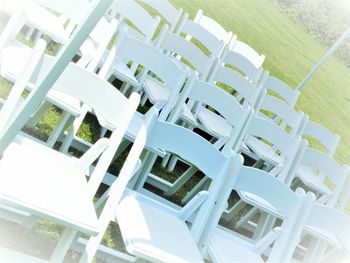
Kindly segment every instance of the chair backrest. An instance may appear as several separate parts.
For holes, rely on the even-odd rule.
[[[291,89],[286,83],[279,79],[275,77],[269,76],[267,71],[265,71],[264,76],[263,78],[267,77],[266,78],[263,85],[268,91],[271,91],[272,95],[276,96],[282,99],[287,102],[287,103],[293,107],[294,107],[299,97],[300,93],[300,91]]]
[[[164,25],[161,31],[156,44],[159,48],[179,58],[184,67],[190,66],[193,69],[199,73],[200,79],[205,80],[210,72],[214,59],[212,56],[206,56],[196,45],[182,37],[173,33],[169,32],[166,25]],[[183,59],[189,63],[186,64],[183,63]]]
[[[227,184],[225,181],[228,177],[226,176],[228,171],[232,171],[231,162],[232,164],[231,156],[225,154],[221,152],[205,139],[199,135],[188,129],[178,125],[157,120],[153,126],[147,140],[146,146],[153,148],[161,149],[175,154],[187,162],[193,165],[205,174],[211,181],[208,189],[209,195],[205,202],[201,206],[192,224],[191,231],[195,240],[198,240],[205,226],[206,219],[211,215],[207,211],[211,211],[216,205],[216,198],[224,189]]]
[[[249,124],[246,131],[246,136],[252,136],[260,139],[262,143],[270,144],[271,149],[272,149],[282,157],[285,161],[282,170],[276,175],[280,180],[285,181],[287,178],[291,168],[293,167],[297,155],[302,154],[303,149],[305,148],[301,146],[305,143],[299,136],[293,136],[285,131],[285,130],[278,125],[264,118],[258,117],[260,116],[255,116]]]
[[[302,111],[298,112],[292,107],[284,101],[281,100],[275,97],[270,95],[266,95],[263,100],[259,110],[259,115],[268,119],[275,122],[277,121],[280,126],[284,129],[289,128],[288,132],[293,135],[297,135],[300,136],[303,131],[302,127],[305,121],[306,116]]]
[[[80,49],[81,57],[78,62],[79,65],[86,66],[90,71],[95,71],[100,61],[107,49],[110,42],[114,36],[117,30],[119,23],[119,21],[113,18],[110,22],[106,17],[102,17],[89,36],[89,37],[83,44]]]
[[[153,37],[160,22],[160,17],[156,16],[157,17],[152,17],[143,7],[134,0],[122,1],[114,0],[112,5],[110,7],[111,11],[111,16],[114,17],[118,15],[121,20],[125,23],[125,19],[129,21],[133,25],[127,24],[129,27],[129,34],[136,38],[149,42]]]
[[[225,41],[217,38],[212,32],[208,30],[208,28],[188,18],[188,14],[185,14],[182,19],[178,28],[176,34],[186,34],[186,38],[189,42],[192,39],[199,41],[210,54],[215,57],[219,57],[226,43]]]
[[[314,203],[309,214],[306,222],[306,226],[316,228],[322,230],[327,233],[330,233],[337,238],[340,243],[347,252],[350,253],[350,217],[343,212],[335,208],[317,203]]]
[[[241,54],[229,49],[229,46],[226,46],[222,56],[220,58],[226,66],[233,68],[234,70],[238,70],[244,76],[248,78],[252,83],[257,84],[259,81],[261,77],[263,71],[263,67],[258,67],[248,59],[244,56]]]
[[[209,77],[208,76],[208,81],[214,83],[219,86],[220,86],[230,93],[235,96],[238,101],[243,102],[243,104],[247,104],[252,107],[256,107],[255,106],[262,92],[262,85],[256,85],[252,83],[246,78],[239,73],[223,65],[220,59],[215,60],[213,68]]]
[[[186,78],[186,74],[178,64],[169,57],[151,45],[137,39],[127,36],[127,30],[124,28],[119,34],[118,40],[110,52],[106,61],[100,71],[100,75],[107,79],[111,71],[114,60],[120,60],[128,62],[130,61],[141,65],[145,68],[144,73],[150,71],[158,77],[163,82],[165,86],[171,88],[171,94],[168,102],[161,113],[162,119],[165,119],[172,108]]]
[[[58,12],[62,15],[75,22],[75,23],[79,23],[81,21],[91,5],[91,1],[87,0],[62,0],[58,1],[52,0],[34,0],[36,1],[43,6],[44,6],[54,11]]]
[[[198,24],[205,28],[220,41],[222,41],[226,44],[227,44],[231,41],[233,34],[231,31],[226,31],[218,22],[211,18],[203,14],[203,10],[199,9],[193,21]]]
[[[21,104],[21,98],[22,94],[26,87],[28,82],[35,71],[39,68],[43,58],[46,45],[46,42],[43,40],[39,40],[29,55],[27,62],[22,73],[18,78],[11,90],[10,94],[2,106],[0,112],[0,134],[5,131],[7,125],[11,119],[15,116],[15,112],[19,109],[18,105]]]
[[[329,197],[320,198],[320,201],[327,204],[331,206],[335,206],[336,205],[342,190],[344,184],[345,184],[347,177],[349,173],[349,167],[341,165],[337,162],[331,157],[315,149],[307,148],[304,153],[300,164],[310,168],[313,171],[317,173],[320,178],[324,180],[329,180],[324,182],[325,185],[329,185],[329,188],[332,189],[333,195]]]
[[[308,120],[302,134],[308,138],[308,137],[312,139],[313,140],[315,140],[323,146],[326,151],[326,154],[331,157],[333,157],[340,139],[340,135],[336,133],[332,133],[332,132],[322,125],[316,122],[309,120]],[[312,147],[312,142],[310,142],[309,147]]]
[[[232,127],[234,127],[234,133],[230,136],[237,139],[249,115],[250,111],[250,106],[243,106],[237,102],[235,98],[223,90],[218,88],[214,85],[207,82],[202,81],[195,79],[193,85],[183,89],[177,102],[177,104],[174,110],[174,115],[176,115],[175,120],[179,118],[182,110],[183,105],[189,98],[189,100],[203,104],[213,109],[229,122]]]
[[[253,194],[261,198],[270,204],[284,216],[283,221],[281,226],[283,230],[281,234],[274,243],[271,251],[268,256],[269,257],[268,262],[285,262],[289,261],[285,258],[284,249],[296,241],[290,238],[294,233],[294,228],[295,224],[303,226],[305,219],[301,215],[307,214],[308,207],[314,199],[313,194],[309,193],[307,196],[301,188],[294,192],[284,183],[264,171],[251,167],[243,166],[239,175],[233,185],[233,189]]]
[[[283,221],[281,226],[283,230],[279,237],[276,239],[268,256],[268,262],[287,262],[282,260],[284,250],[289,244],[291,242],[290,237],[292,236],[295,224],[303,225],[306,218],[300,218],[300,214],[306,214],[311,202],[313,201],[313,194],[306,194],[301,188],[294,192],[285,184],[268,173],[264,171],[251,167],[243,166],[243,164],[236,161],[235,165],[240,167],[234,171],[232,170],[227,176],[234,178],[226,188],[230,188],[230,192],[225,192],[226,196],[222,196],[220,200],[222,204],[218,204],[222,209],[220,215],[216,216],[216,220],[209,222],[206,227],[207,231],[206,236],[203,241],[204,244],[209,242],[219,222],[220,216],[225,208],[231,192],[233,190],[240,191],[253,194],[271,204],[283,217]]]
[[[231,41],[230,46],[230,50],[236,53],[240,54],[249,60],[255,67],[260,68],[265,60],[265,56],[263,55],[259,55],[258,52],[249,45],[243,41],[237,40],[237,36],[234,36]]]
[[[181,9],[177,9],[167,0],[141,0],[141,2],[145,3],[157,11],[166,21],[169,25],[169,30],[173,33],[180,19],[183,12],[184,11],[180,8]]]

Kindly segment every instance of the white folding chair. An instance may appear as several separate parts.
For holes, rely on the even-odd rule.
[[[159,121],[155,117],[144,133],[141,142],[138,135],[134,145],[138,145],[138,152],[133,152],[136,159],[146,144],[148,148],[157,148],[175,153],[194,165],[212,180],[208,193],[201,192],[185,206],[182,208],[176,205],[162,202],[160,197],[143,189],[143,185],[149,175],[149,169],[155,164],[151,155],[143,159],[143,165],[135,180],[131,180],[131,173],[128,177],[124,177],[124,188],[128,184],[138,190],[138,193],[128,188],[123,194],[116,210],[116,217],[127,251],[138,258],[154,261],[167,262],[203,262],[202,257],[196,244],[200,235],[204,230],[205,221],[211,208],[215,206],[216,197],[225,184],[226,173],[232,169],[232,158],[221,153],[203,138],[189,130],[171,123]],[[87,242],[88,252],[95,243],[95,249],[100,241],[93,237]],[[179,140],[186,142],[185,144],[178,144]],[[188,227],[185,222],[192,222]]]
[[[325,152],[328,156],[333,157],[335,153],[340,140],[340,135],[336,133],[333,133],[321,124],[310,120],[307,120],[305,127],[302,133],[302,134],[309,142],[309,147],[311,148],[315,148]]]
[[[348,215],[341,211],[332,207],[323,205],[318,203],[314,203],[308,216],[304,230],[304,233],[307,233],[316,238],[313,243],[312,241],[301,256],[296,246],[289,247],[290,253],[295,252],[299,257],[294,256],[293,262],[347,262],[350,258],[350,238],[349,240],[350,219]],[[293,233],[300,238],[300,232]]]
[[[236,53],[241,55],[250,61],[255,67],[260,68],[265,60],[265,56],[263,55],[259,55],[257,51],[246,43],[242,41],[238,40],[236,35],[234,35],[230,43],[230,50]]]
[[[307,117],[303,112],[299,112],[295,111],[292,107],[285,102],[273,96],[266,95],[262,101],[259,111],[256,115],[267,120],[277,124],[287,133],[291,136],[300,137]],[[256,164],[256,166],[264,164],[268,167],[277,167],[275,166],[283,167],[282,160],[280,157],[273,153],[276,149],[272,146],[273,147],[267,147],[267,144],[263,142],[259,139],[248,135],[244,140],[242,147],[242,152],[255,160],[260,160],[260,164]]]
[[[159,15],[153,18],[140,4],[133,0],[121,1],[114,0],[113,4],[110,7],[110,17],[117,17],[121,24],[120,31],[127,27],[128,33],[131,37],[150,44],[154,36],[160,21]],[[139,66],[136,62],[129,66],[127,66],[128,61],[124,61],[120,59],[114,59],[114,53],[105,53],[101,60],[101,67],[109,60],[113,60],[113,64],[108,66],[110,71],[104,76],[107,80],[112,77],[116,78],[123,82],[122,91],[125,93],[130,86],[140,90],[140,83],[135,79],[135,75]]]
[[[75,26],[81,22],[84,16],[91,6],[90,1],[86,0],[63,1],[43,0],[36,0],[28,2],[18,1],[20,0],[9,1],[3,0],[0,4],[1,9],[12,16],[20,9],[22,9],[22,17],[18,20],[14,32],[11,34],[17,34],[24,25],[28,25],[30,28],[30,33],[27,33],[28,37],[33,33],[35,28],[38,32],[36,39],[37,41],[41,35],[47,35],[55,41],[61,44],[63,44],[67,42],[75,27]],[[0,48],[2,49],[4,42],[1,42]],[[56,14],[52,12],[53,10]]]
[[[193,38],[196,41],[200,42],[198,47],[204,50],[214,57],[219,57],[224,50],[224,46],[228,44],[233,33],[227,33],[226,39],[222,39],[212,32],[206,25],[202,25],[199,21],[203,22],[211,19],[207,17],[203,18],[198,12],[196,17],[193,21],[189,18],[187,12],[183,17],[176,32],[177,36],[178,35],[184,34],[187,41],[191,41]],[[214,24],[217,22],[212,20]]]
[[[187,72],[196,72],[201,80],[205,80],[210,72],[213,62],[213,56],[207,56],[194,44],[182,37],[169,32],[166,25],[165,25],[159,35],[156,46],[165,52],[170,53],[169,56],[180,66]],[[147,75],[144,81],[143,89],[145,92],[145,99],[149,99],[151,103],[155,103],[160,100],[166,100],[169,95],[169,92],[163,84],[150,75]],[[196,128],[197,123],[189,108],[185,105],[184,111],[182,117],[186,122],[186,124]]]
[[[225,44],[228,44],[231,40],[233,35],[231,31],[226,31],[218,22],[211,18],[203,14],[203,10],[199,9],[197,12],[195,17],[193,21],[197,24],[198,24],[204,28],[214,36],[215,36],[217,40],[221,41]]]
[[[270,176],[275,177],[284,182],[288,179],[289,175],[293,173],[296,168],[295,167],[300,160],[299,155],[302,155],[306,148],[306,142],[299,137],[292,136],[276,124],[263,118],[256,116],[253,119],[247,129],[246,135],[252,136],[254,142],[259,138],[260,143],[251,145],[253,150],[260,147],[264,149],[264,151],[255,151],[258,152],[265,152],[265,155],[259,155],[260,159],[265,160],[272,165],[273,168],[269,171]],[[238,195],[242,199],[224,212],[223,218],[227,221],[231,220],[235,214],[239,212],[244,207],[246,203],[259,208],[266,207],[267,211],[270,205],[253,195],[238,191]],[[236,227],[240,227],[247,224],[254,214],[258,212],[258,208],[252,208],[236,223]],[[254,229],[254,239],[259,238],[263,233],[264,229]],[[254,166],[260,166],[259,161]],[[225,146],[231,148],[230,143]]]
[[[64,78],[65,82],[59,79],[55,88],[61,92],[77,98],[91,107],[100,114],[112,120],[118,127],[109,139],[101,139],[84,155],[78,160],[62,154],[32,140],[19,134],[2,154],[1,165],[1,203],[37,217],[55,221],[67,227],[63,237],[52,256],[52,260],[61,261],[77,231],[94,235],[99,232],[99,223],[92,200],[115,154],[139,103],[139,97],[136,93],[127,99],[111,85],[94,74],[76,65],[70,63],[63,74],[78,77],[82,84],[72,86],[70,81],[72,78]],[[100,158],[88,182],[86,178],[86,169],[99,157]],[[4,133],[9,127],[9,119],[1,132]],[[2,110],[6,112],[7,107],[6,103]],[[39,92],[34,89],[34,93]],[[21,165],[17,165],[20,160]]]
[[[255,84],[259,83],[260,80],[263,72],[263,68],[261,66],[257,66],[247,58],[243,55],[232,50],[231,51],[229,46],[226,46],[221,57],[220,58],[225,66],[233,69],[237,71],[243,75],[245,77]]]
[[[268,90],[270,95],[276,96],[278,98],[282,99],[294,108],[296,104],[300,94],[300,91],[296,90],[294,90],[287,85],[286,83],[279,79],[275,77],[269,75],[269,72],[265,70],[265,71],[262,77],[262,85]]]
[[[294,192],[286,185],[278,179],[263,171],[252,167],[243,166],[231,186],[234,190],[246,192],[257,196],[262,200],[272,205],[275,209],[279,211],[279,216],[282,221],[281,226],[276,226],[269,232],[256,242],[249,240],[238,233],[218,224],[220,218],[220,214],[216,215],[216,220],[207,226],[207,237],[206,241],[210,258],[213,262],[228,262],[234,259],[238,262],[265,262],[266,258],[262,258],[267,256],[267,262],[288,262],[292,255],[285,252],[286,248],[298,242],[297,238],[292,238],[295,228],[301,229],[305,223],[307,213],[310,209],[313,199],[313,194],[306,194],[300,189]],[[225,202],[229,195],[226,195],[226,200],[222,200],[224,203],[221,207],[225,207]]]
[[[175,123],[180,119],[184,107],[183,106],[187,100],[191,100],[197,103],[206,105],[212,109],[212,110],[203,109],[200,108],[192,113],[196,116],[199,116],[203,110],[207,112],[208,116],[215,115],[217,114],[211,111],[214,110],[223,117],[224,122],[207,126],[206,123],[201,124],[201,119],[199,118],[199,124],[198,128],[212,136],[214,138],[210,141],[217,149],[221,149],[224,144],[229,140],[233,141],[232,143],[237,144],[237,141],[241,141],[242,132],[246,126],[249,118],[250,120],[253,113],[249,107],[240,105],[231,95],[224,91],[209,83],[194,79],[192,84],[186,86],[181,93],[174,109],[167,121]],[[164,191],[166,195],[172,195],[178,191],[198,170],[196,167],[190,167],[172,183],[151,174],[148,179],[148,183]],[[194,187],[195,189],[188,194],[183,201],[185,203],[200,191],[201,187],[207,183],[208,179],[206,178],[201,181],[198,186]],[[224,129],[226,133],[222,137],[221,134]]]
[[[166,100],[159,100],[158,103],[163,104],[162,111],[159,117],[160,119],[165,120],[174,106],[178,95],[186,77],[186,73],[183,72],[182,69],[167,56],[149,44],[131,37],[127,36],[127,31],[122,30],[119,35],[118,41],[112,49],[107,60],[99,73],[99,76],[106,77],[113,69],[113,63],[115,60],[119,60],[136,63],[153,72],[158,78],[162,80],[164,84],[169,90],[169,95]],[[131,124],[128,128],[125,139],[124,148],[128,145],[129,142],[134,140],[144,118],[143,114],[139,113],[136,113]],[[78,129],[83,119],[81,116],[73,124],[73,128],[63,144],[61,150],[66,152],[71,144]],[[114,130],[116,127],[114,123],[109,119],[101,118],[97,111],[95,113],[99,122],[99,124],[107,130]],[[140,83],[144,83],[145,72],[139,75],[135,80]],[[88,143],[84,142],[83,143],[88,146]],[[158,151],[155,151],[159,154],[162,154]]]
[[[213,68],[209,77],[208,76],[208,81],[214,83],[223,89],[235,96],[237,100],[242,104],[246,104],[255,109],[259,109],[261,105],[262,100],[265,95],[264,89],[262,85],[257,85],[253,83],[236,71],[233,70],[228,67],[225,67],[220,59],[217,59],[214,64]]]
[[[342,189],[350,170],[349,166],[343,166],[339,164],[331,157],[315,149],[307,148],[301,158],[300,164],[293,175],[291,175],[287,183],[294,185],[299,184],[297,183],[292,184],[293,180],[297,178],[310,190],[314,191],[318,198],[318,202],[333,206],[337,205]]]
[[[181,8],[177,9],[167,0],[155,0],[157,1],[151,0],[142,0],[141,2],[146,4],[158,12],[165,20],[165,21],[169,26],[169,31],[174,32],[177,25],[178,24],[183,13],[183,11]]]

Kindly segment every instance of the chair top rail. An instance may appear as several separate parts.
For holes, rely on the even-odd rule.
[[[327,154],[330,156],[333,156],[336,150],[338,144],[340,140],[340,135],[336,133],[333,133],[324,126],[323,125],[313,121],[309,120],[308,120],[305,127],[304,132],[303,130],[303,135],[306,135],[312,137],[322,144],[327,150]]]
[[[173,32],[175,28],[178,23],[183,12],[183,10],[181,9],[177,9],[167,0],[140,0],[150,6],[158,12],[161,16],[165,18],[165,19],[169,24],[170,31],[172,31]]]
[[[276,93],[284,99],[287,103],[293,107],[294,107],[297,101],[300,94],[300,91],[294,90],[289,87],[286,83],[275,77],[269,76],[268,75],[266,82],[265,81],[264,87]]]

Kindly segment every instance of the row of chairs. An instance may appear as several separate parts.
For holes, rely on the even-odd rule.
[[[65,111],[60,123],[46,145],[52,147],[58,140],[62,140],[61,152],[66,153],[76,140],[86,152],[79,161],[43,146],[21,133],[6,150],[2,161],[6,164],[3,196],[5,217],[24,223],[39,217],[53,220],[68,226],[51,259],[60,262],[69,248],[85,244],[81,262],[91,261],[96,252],[125,261],[137,259],[98,246],[109,223],[116,217],[128,251],[136,257],[153,261],[202,262],[202,256],[209,256],[215,262],[238,260],[262,261],[260,254],[265,254],[271,262],[286,261],[291,257],[306,224],[310,229],[309,233],[316,235],[315,226],[335,233],[341,244],[334,247],[347,248],[346,232],[338,225],[326,223],[330,219],[320,215],[329,215],[332,221],[347,224],[347,217],[330,206],[339,204],[346,194],[341,190],[349,170],[331,159],[340,137],[332,135],[335,139],[328,140],[329,132],[293,109],[299,95],[279,80],[262,73],[263,56],[255,60],[242,51],[253,50],[243,42],[220,40],[221,50],[212,48],[213,33],[225,31],[209,30],[220,26],[200,12],[192,22],[185,14],[174,34],[175,22],[163,27],[153,44],[153,36],[141,37],[138,31],[120,26],[126,18],[142,31],[130,17],[134,9],[140,21],[145,11],[139,4],[131,1],[115,1],[104,19],[111,21],[118,16],[117,29],[113,29],[97,55],[84,56],[82,49],[88,42],[82,44],[78,62],[69,64],[51,89],[46,100],[29,122],[32,126],[52,103]],[[56,58],[43,54],[40,40],[34,53],[27,47],[27,56],[19,56],[17,62],[27,57],[41,58],[36,65],[32,59],[25,59],[19,73],[12,80],[16,83],[4,107],[4,133],[9,129],[6,125],[14,114],[14,102],[24,89],[31,86],[31,93],[37,93],[36,85],[46,78]],[[241,219],[238,225],[246,224],[258,210],[261,215],[253,237],[257,243],[253,244],[217,225],[224,209],[223,219],[229,222],[242,202],[230,208],[226,202],[233,188],[243,200],[256,207]],[[300,189],[295,194],[290,188],[294,177],[312,174],[317,170],[321,175],[306,186],[323,185],[323,177],[331,178],[336,190],[332,193],[326,188],[313,190],[324,197],[317,200],[329,206],[313,203],[311,194],[304,195]],[[93,145],[74,136],[88,111],[95,114],[101,126],[113,132],[110,139],[102,138]],[[185,196],[183,209],[143,188],[146,182],[162,190],[168,195],[174,194],[199,169],[207,176]],[[1,52],[1,69],[6,69],[6,61],[13,64],[16,57],[8,54],[15,34],[25,23],[33,28],[37,26],[19,19],[27,9],[23,7],[11,17],[1,37],[4,47]],[[158,156],[163,157],[163,165],[172,170],[178,159],[192,165],[172,184],[151,173]],[[117,180],[105,174],[109,165],[130,142],[134,142]],[[303,133],[331,141],[328,156],[312,149],[306,149],[306,143],[300,137]],[[314,248],[310,248],[304,259],[321,257],[327,249],[327,256],[335,257],[325,244],[335,242],[316,236]],[[154,105],[145,116],[135,111],[139,100],[135,92],[142,94],[141,105],[148,100]],[[112,75],[124,82],[122,94],[130,95],[128,100],[107,82]],[[102,182],[110,186],[93,208],[92,199]],[[163,9],[157,8],[156,1],[143,1],[158,10],[173,10],[182,14],[166,1],[159,1]],[[242,166],[240,151],[256,160],[253,168]],[[212,136],[211,145],[192,131],[194,127]],[[195,46],[193,38],[202,42],[211,53],[208,57]],[[31,157],[21,168],[15,165],[18,155]],[[289,98],[284,101],[266,94],[266,88]],[[106,47],[117,30],[119,38],[110,50]],[[3,255],[14,259],[20,255],[3,248]],[[88,242],[78,237],[80,232],[92,235]],[[100,32],[101,19],[88,39]],[[232,95],[220,88],[234,88]],[[73,120],[73,127],[69,132],[65,130]],[[44,167],[38,167],[36,160],[40,160]],[[85,174],[90,177],[88,182],[82,178]],[[105,205],[97,220],[95,211],[101,211]],[[283,220],[282,228],[274,226]],[[90,166],[99,157],[98,165]],[[186,129],[173,124],[180,122]],[[28,61],[35,64],[28,68]],[[271,112],[267,116],[260,111]],[[18,182],[24,182],[19,190]]]

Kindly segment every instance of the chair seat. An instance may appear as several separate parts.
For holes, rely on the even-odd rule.
[[[29,58],[30,54],[32,50],[27,46],[23,44],[16,41],[5,47],[1,52],[1,66],[0,70],[1,76],[10,81],[15,82],[21,75],[24,68]],[[60,92],[56,90],[50,90],[47,95],[47,101],[68,112],[75,116],[79,115],[81,111],[80,101],[73,97]],[[32,90],[35,84],[31,84],[27,88]]]
[[[83,232],[94,235],[98,233],[98,222],[92,198],[89,198],[88,187],[84,172],[76,168],[76,159],[70,157],[62,154],[32,140],[23,136],[17,136],[15,140],[9,145],[0,161],[0,199],[3,204],[19,209],[45,219],[52,220],[66,225]]]
[[[34,4],[29,7],[25,11],[28,21],[26,22],[31,26],[35,27],[42,33],[47,35],[57,42],[63,44],[68,41],[70,32],[66,31],[64,27],[62,19],[55,15],[50,11],[38,5]]]
[[[115,60],[114,64],[113,65],[113,74],[119,79],[124,82],[126,82],[132,86],[137,87],[141,86],[140,85],[139,81],[136,78],[134,74],[127,65],[123,61],[119,60]]]
[[[306,186],[311,188],[321,194],[328,196],[332,196],[333,194],[331,190],[325,185],[323,181],[323,177],[321,176],[316,175],[311,169],[306,166],[301,165],[298,169],[296,173],[296,175]]]
[[[246,145],[255,153],[259,156],[259,158],[275,166],[283,166],[284,162],[284,158],[276,153],[273,148],[268,145],[267,144],[252,136],[246,136],[245,141]]]
[[[134,141],[145,119],[144,115],[138,112],[136,112],[133,117],[132,120],[129,125],[126,132],[125,137],[128,141]],[[96,115],[101,126],[113,132],[116,128],[115,124],[113,124],[105,120],[100,114],[96,113]],[[150,150],[158,155],[162,157],[166,155],[166,152],[160,149],[152,149],[148,148],[146,149]]]
[[[225,137],[229,137],[232,131],[232,127],[228,121],[219,115],[208,109],[203,107],[201,107],[197,115],[198,118],[200,122],[208,132],[218,138]]]
[[[203,262],[202,257],[197,247],[185,222],[170,214],[132,195],[128,195],[122,200],[117,208],[116,213],[117,220],[120,228],[125,245],[128,252],[139,257],[152,261],[161,262],[185,262],[192,263]]]
[[[25,23],[28,25],[38,29],[40,31],[49,36],[56,41],[60,43],[66,43],[69,37],[69,33],[65,29],[61,19],[57,16],[56,16],[50,11],[42,7],[35,3],[31,3],[25,10],[25,15],[27,19]],[[9,1],[0,1],[1,10],[10,15],[17,11],[19,7],[23,2],[18,0],[13,0]]]
[[[184,104],[183,109],[182,115],[181,115],[180,119],[184,121],[189,124],[190,124],[190,126],[194,128],[198,127],[198,123],[195,116],[193,114],[187,104]]]
[[[159,101],[163,100],[167,101],[169,97],[171,92],[170,88],[167,87],[163,84],[154,78],[150,76],[146,76],[144,80],[143,86],[150,100],[153,104]]]
[[[254,252],[251,244],[242,240],[239,240],[239,238],[218,228],[217,228],[209,242],[209,254],[211,258],[214,263],[218,262],[222,263],[231,262],[250,263],[254,263],[265,262],[258,253]]]
[[[335,234],[331,233],[319,228],[315,227],[306,226],[305,229],[307,233],[318,239],[324,240],[326,242],[331,246],[339,250],[343,248],[343,246]]]
[[[168,87],[164,86],[162,83],[150,76],[146,76],[145,80],[144,81],[144,87],[151,102],[154,104],[160,101],[167,101],[170,95],[171,91]],[[180,118],[184,121],[188,123],[193,127],[197,127],[198,125],[197,121],[195,117],[192,113],[190,109],[187,104],[184,104],[182,114]]]
[[[275,216],[282,218],[283,216],[275,207],[268,202],[262,198],[254,194],[246,192],[238,191],[237,192],[243,201],[248,203],[255,207],[260,209],[264,211],[274,215]]]

